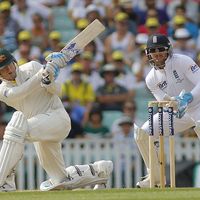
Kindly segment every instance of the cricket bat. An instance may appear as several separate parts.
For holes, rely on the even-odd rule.
[[[81,52],[87,44],[88,44],[93,40],[101,33],[105,30],[105,26],[97,19],[96,19],[92,22],[82,31],[69,42],[66,45],[61,51],[66,57],[67,60],[69,61],[77,55],[81,53]],[[49,76],[45,76],[47,77],[43,77],[42,82],[45,84],[50,84]]]
[[[68,43],[67,44],[61,51],[62,53],[66,55],[69,59],[70,60],[75,56],[79,54],[84,48],[84,47],[97,37],[99,34],[105,30],[105,26],[97,19],[96,19],[91,23],[82,31]]]

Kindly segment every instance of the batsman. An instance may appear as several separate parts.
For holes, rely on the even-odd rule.
[[[0,49],[0,78],[2,82],[0,85],[0,100],[4,102],[8,105],[16,109],[10,121],[6,127],[2,147],[0,153],[0,191],[16,191],[15,178],[15,168],[23,155],[25,140],[33,143],[41,165],[47,173],[50,179],[40,184],[40,189],[43,191],[58,189],[72,189],[82,187],[89,185],[94,185],[95,189],[104,188],[107,181],[112,171],[113,167],[112,161],[101,160],[91,164],[70,166],[66,168],[62,154],[61,147],[61,142],[69,133],[71,126],[71,121],[58,95],[60,91],[60,85],[55,81],[61,68],[66,66],[66,64],[72,56],[68,56],[60,52],[54,52],[47,57],[47,63],[45,66],[35,61],[32,61],[20,66],[18,66],[14,57],[5,49]]]
[[[200,140],[200,71],[199,67],[190,57],[183,55],[173,53],[172,45],[169,40],[165,35],[158,34],[154,34],[149,37],[147,42],[146,55],[152,68],[146,78],[146,82],[147,86],[155,97],[157,101],[168,101],[172,100],[176,102],[177,106],[176,112],[174,114],[174,130],[175,134],[183,131],[193,127]],[[135,126],[135,140],[142,156],[148,172],[147,176],[142,180],[138,182],[136,186],[140,188],[150,188],[149,159],[149,139],[148,134],[149,122],[147,121],[141,127]],[[152,176],[154,176],[155,184],[158,185],[160,180],[159,166],[159,162],[156,149],[156,146],[154,146],[154,156],[155,160],[154,163],[154,167]],[[154,139],[157,140],[159,135],[158,113],[153,116],[154,120],[154,124],[153,124],[155,136]],[[167,110],[164,114],[163,120],[164,126],[164,135],[168,137],[169,131],[169,126]]]

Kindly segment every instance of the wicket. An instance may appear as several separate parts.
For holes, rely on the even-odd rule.
[[[164,142],[164,138],[163,117],[163,107],[167,107],[168,109],[169,129],[169,138],[170,168],[170,187],[173,188],[175,187],[175,160],[174,141],[174,137],[173,116],[173,112],[175,105],[176,104],[172,101],[152,101],[148,102],[149,125],[149,158],[150,178],[150,188],[151,188],[155,187],[154,172],[153,168],[154,166],[155,158],[153,157],[154,153],[153,154],[154,148],[154,130],[153,123],[154,107],[158,107],[158,116],[159,136],[159,152],[160,172],[160,187],[163,188],[165,187],[165,157]]]

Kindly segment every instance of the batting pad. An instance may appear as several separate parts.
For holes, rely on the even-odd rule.
[[[17,165],[18,161],[22,158],[24,146],[23,144],[18,143],[4,139],[2,149],[1,147],[0,156],[0,186],[2,186],[5,182],[7,177],[11,172],[13,168]]]
[[[24,146],[24,140],[28,127],[27,121],[25,117],[22,112],[18,111],[16,111],[13,115],[5,130],[3,144],[0,153],[0,186],[2,186],[5,182],[7,178],[10,174],[13,168],[17,165],[18,161],[22,158]]]
[[[149,168],[149,137],[147,133],[142,129],[140,128],[136,125],[134,125],[135,129],[134,131],[134,135],[135,141],[141,154],[147,168],[147,171],[150,171],[148,170]],[[160,171],[159,164],[158,155],[156,154],[156,150],[154,145],[154,151],[155,155],[153,157],[155,158],[154,165],[154,170],[155,180],[158,181],[160,180],[160,174],[158,172]]]

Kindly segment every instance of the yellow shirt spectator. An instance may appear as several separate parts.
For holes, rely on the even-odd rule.
[[[84,106],[89,102],[94,102],[95,98],[95,96],[93,88],[91,84],[83,81],[78,85],[74,85],[70,79],[69,81],[68,81],[62,85],[62,96],[67,98],[68,101],[74,103],[79,103],[79,104]]]

